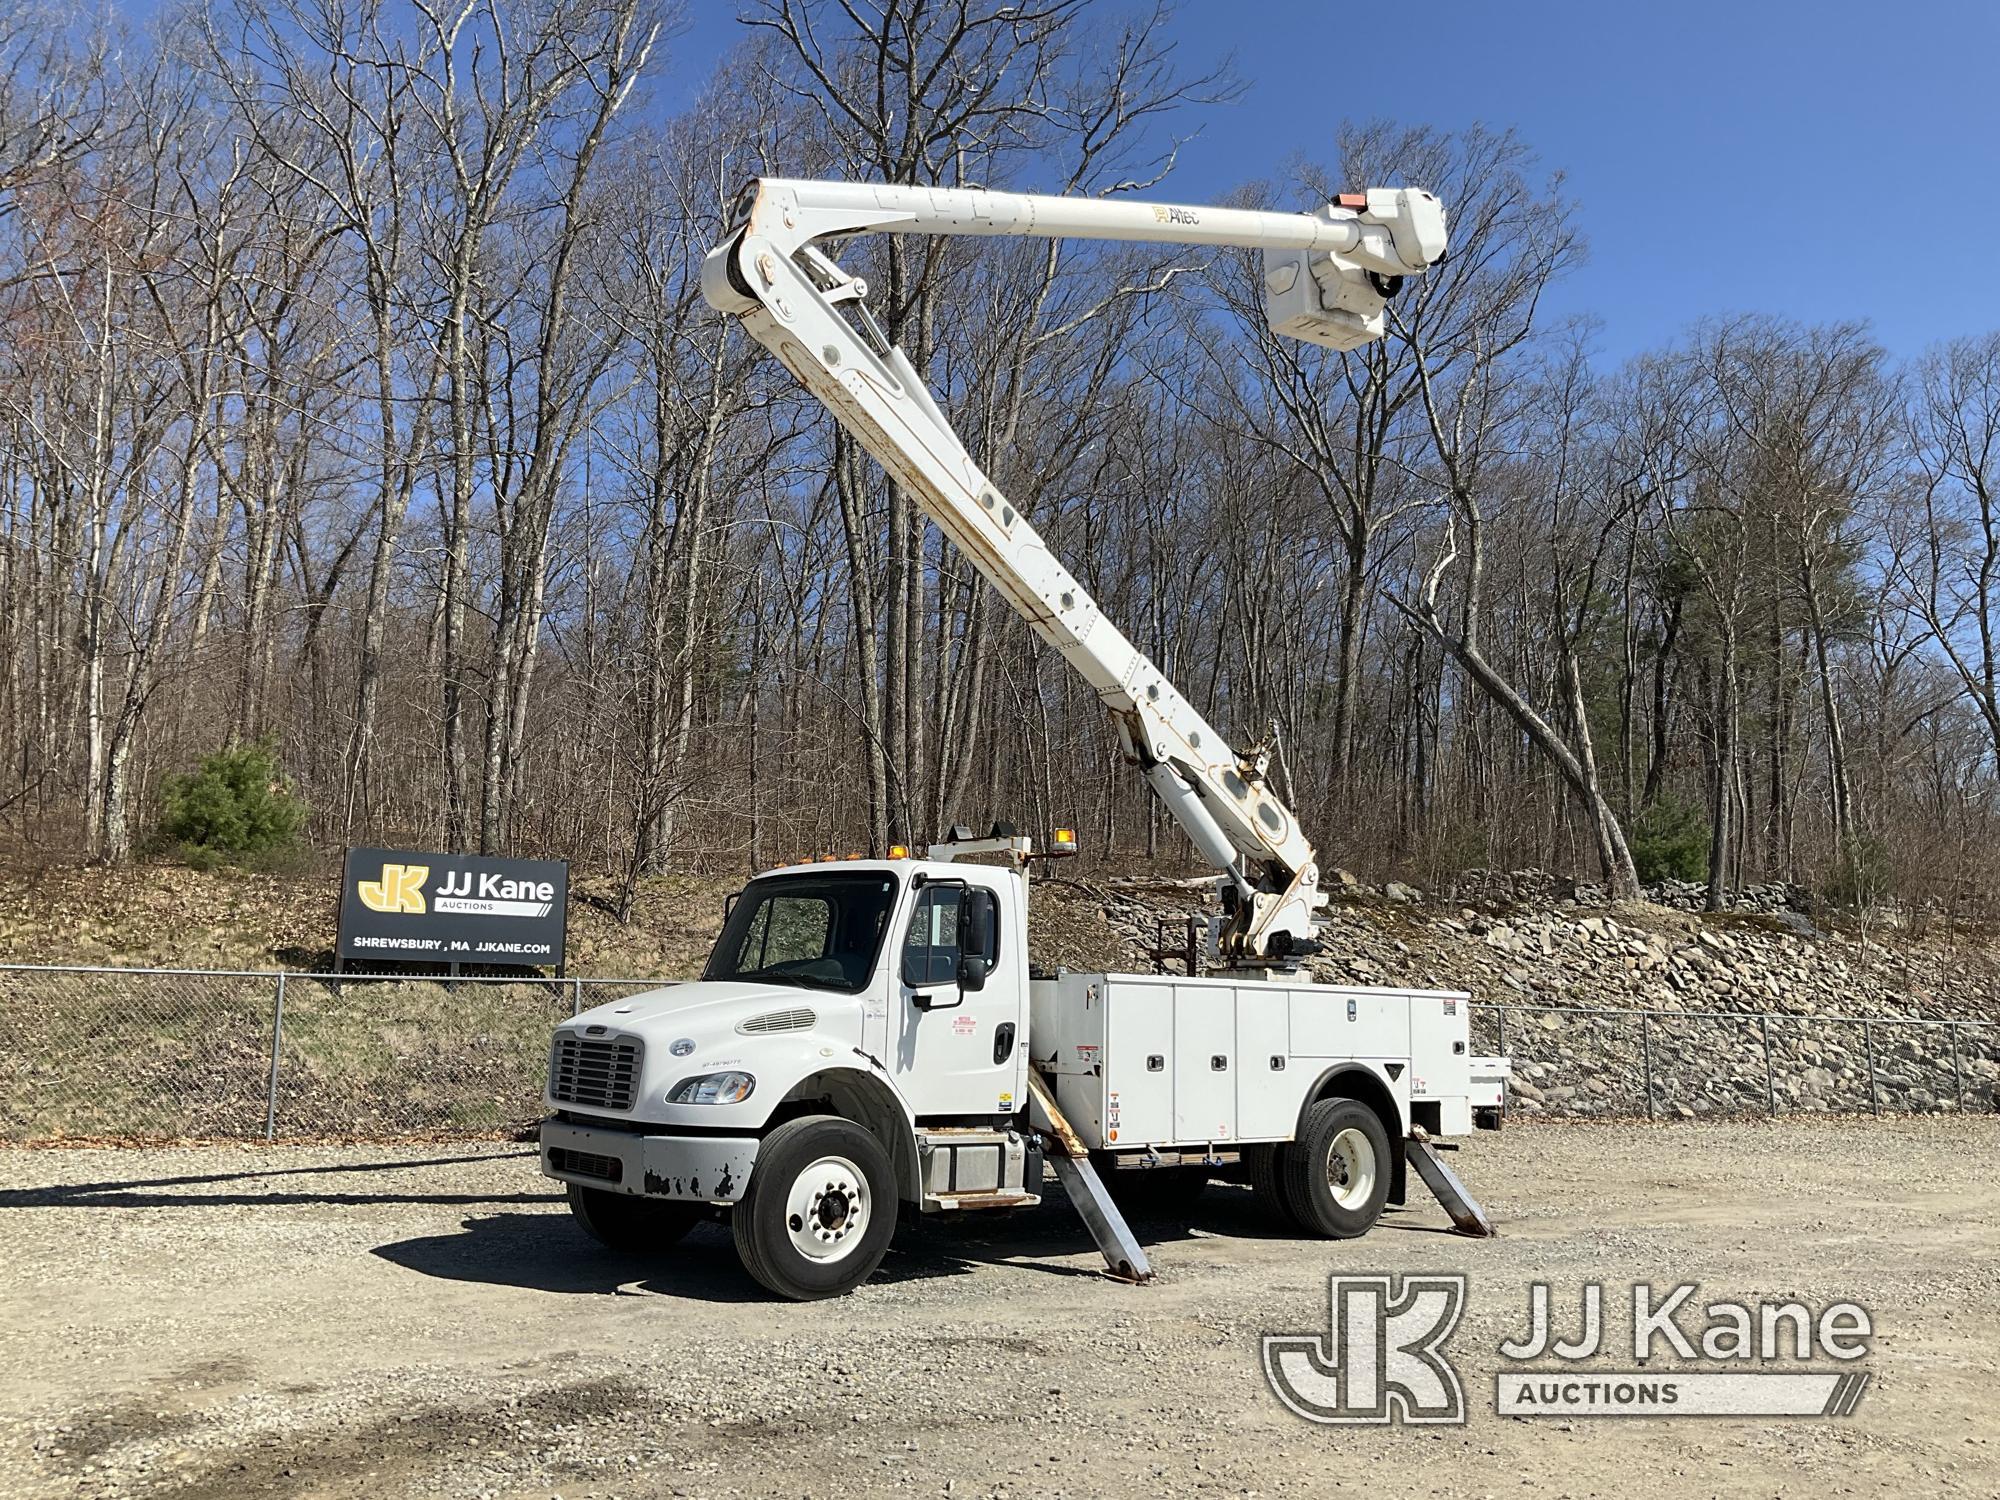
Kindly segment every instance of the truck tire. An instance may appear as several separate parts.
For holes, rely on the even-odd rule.
[[[839,1296],[866,1281],[880,1264],[893,1235],[899,1201],[890,1160],[882,1144],[863,1126],[834,1115],[809,1115],[785,1122],[764,1138],[743,1196],[730,1214],[738,1257],[750,1276],[769,1291],[794,1301]]]
[[[584,1187],[572,1183],[567,1186],[569,1207],[576,1222],[605,1248],[625,1252],[663,1251],[680,1241],[703,1216],[702,1205],[667,1201]]]
[[[1307,1108],[1298,1137],[1279,1154],[1279,1184],[1287,1209],[1304,1231],[1329,1238],[1344,1239],[1364,1235],[1379,1219],[1392,1183],[1392,1161],[1389,1133],[1378,1114],[1367,1104],[1346,1097],[1318,1101]]]
[[[1282,1187],[1282,1163],[1288,1148],[1284,1143],[1251,1144],[1244,1148],[1243,1155],[1249,1186],[1258,1205],[1273,1223],[1295,1233],[1302,1227],[1292,1212]]]

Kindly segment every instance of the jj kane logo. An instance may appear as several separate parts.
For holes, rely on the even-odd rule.
[[[1636,1370],[1579,1367],[1620,1347],[1608,1338],[1602,1284],[1583,1285],[1572,1337],[1557,1328],[1550,1285],[1531,1285],[1525,1330],[1497,1346],[1505,1367],[1495,1377],[1495,1411],[1506,1416],[1847,1416],[1859,1406],[1870,1376],[1850,1367],[1869,1353],[1874,1330],[1868,1310],[1845,1300],[1815,1310],[1798,1301],[1693,1303],[1699,1287],[1680,1283],[1663,1294],[1646,1282],[1631,1287],[1629,1348]],[[1275,1394],[1294,1413],[1318,1423],[1464,1423],[1466,1410],[1459,1374],[1444,1350],[1464,1311],[1468,1279],[1463,1276],[1335,1276],[1329,1278],[1329,1332],[1268,1335],[1262,1343],[1264,1372]],[[1799,1368],[1823,1358],[1851,1368]],[[1663,1354],[1671,1366],[1651,1366]]]
[[[527,917],[543,917],[549,914],[555,894],[554,883],[546,881],[511,879],[496,873],[453,870],[446,873],[434,903],[436,911],[470,914]]]
[[[1333,1424],[1388,1423],[1392,1422],[1454,1424],[1465,1421],[1464,1397],[1457,1371],[1441,1351],[1463,1312],[1468,1278],[1462,1275],[1389,1277],[1335,1275],[1329,1281],[1330,1319],[1329,1334],[1270,1335],[1263,1339],[1263,1365],[1274,1391],[1289,1409],[1311,1421]]]
[[[357,881],[357,894],[363,905],[376,912],[424,915],[427,910],[423,887],[430,872],[429,866],[384,863],[378,881]]]
[[[466,870],[447,870],[428,908],[439,913],[496,916],[543,917],[549,915],[556,891],[552,882],[509,879],[494,873],[476,873]],[[431,866],[384,863],[378,881],[357,880],[356,892],[363,906],[380,913],[425,915],[427,908],[424,886],[431,873]]]

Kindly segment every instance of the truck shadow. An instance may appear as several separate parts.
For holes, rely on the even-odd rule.
[[[371,1254],[406,1269],[441,1279],[566,1294],[625,1295],[663,1294],[717,1302],[753,1301],[765,1296],[738,1267],[728,1232],[718,1225],[700,1225],[680,1243],[657,1254],[611,1252],[594,1242],[564,1213],[501,1213],[467,1217],[457,1233],[424,1236],[372,1247]]]
[[[0,1190],[0,1208],[169,1208],[174,1207],[403,1204],[474,1205],[489,1203],[556,1203],[563,1200],[560,1191],[529,1190],[495,1193],[397,1191],[386,1173],[511,1159],[534,1160],[533,1153],[509,1150],[480,1154],[257,1168],[226,1172],[41,1185]],[[330,1176],[354,1177],[390,1184],[382,1191],[355,1191],[319,1185]],[[236,1191],[210,1191],[220,1184],[246,1184]],[[251,1187],[282,1182],[288,1186]]]
[[[654,1295],[713,1302],[769,1301],[769,1296],[740,1268],[728,1228],[718,1224],[700,1224],[681,1243],[655,1254],[611,1252],[593,1242],[565,1214],[500,1212],[466,1218],[457,1233],[419,1237],[374,1247],[372,1254],[414,1272],[444,1279],[565,1294]],[[869,1287],[971,1275],[983,1267],[1048,1276],[1098,1278],[1102,1266],[1091,1238],[1054,1183],[1039,1207],[951,1219],[905,1220]],[[1131,1212],[1130,1225],[1143,1244],[1153,1246],[1201,1237],[1259,1239],[1297,1238],[1268,1223],[1247,1190],[1218,1184],[1193,1204],[1173,1213]]]

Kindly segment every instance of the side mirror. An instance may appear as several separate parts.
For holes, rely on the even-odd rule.
[[[967,891],[962,911],[960,945],[964,952],[984,957],[992,948],[996,913],[996,900],[992,891],[976,888]]]
[[[962,992],[970,993],[983,990],[989,974],[988,961],[982,956],[964,953],[959,960],[957,970],[957,983]]]

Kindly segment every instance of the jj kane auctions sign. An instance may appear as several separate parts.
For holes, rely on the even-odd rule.
[[[565,862],[357,848],[346,853],[337,948],[342,959],[542,965],[562,965],[565,940],[568,866]]]

